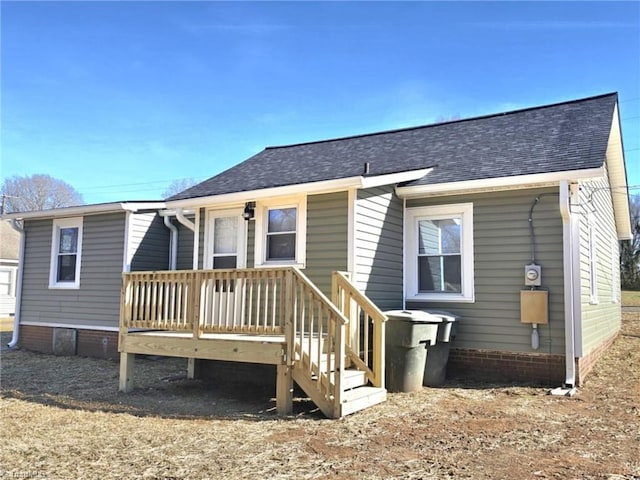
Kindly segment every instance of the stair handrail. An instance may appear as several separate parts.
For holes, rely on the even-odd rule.
[[[385,324],[387,317],[367,296],[363,294],[351,280],[349,272],[334,271],[332,275],[332,300],[348,320],[346,339],[346,354],[350,361],[359,369],[365,371],[366,376],[374,387],[385,388]],[[372,358],[369,362],[368,339],[368,318],[372,323],[373,332],[372,347]],[[360,323],[361,312],[364,314],[364,325],[361,332]],[[361,334],[363,338],[361,343]]]
[[[343,378],[345,367],[345,328],[349,321],[327,296],[296,267],[292,267],[292,275],[295,280],[291,283],[294,290],[290,296],[293,300],[291,312],[293,320],[289,326],[289,334],[293,341],[289,343],[288,361],[297,362],[296,369],[301,368],[307,369],[309,374],[315,377],[315,389],[333,408],[332,416],[336,418],[341,416],[340,411],[343,395]],[[314,324],[314,312],[305,311],[306,305],[306,300],[312,298],[316,303],[314,307],[320,309],[326,316],[327,323],[326,332],[322,330],[321,315],[318,323]],[[301,298],[297,293],[301,293],[307,298]]]

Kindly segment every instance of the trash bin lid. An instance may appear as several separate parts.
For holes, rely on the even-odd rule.
[[[439,315],[435,315],[431,313],[420,310],[393,310],[384,312],[387,317],[390,321],[396,320],[397,321],[404,321],[418,323],[440,323],[450,321]]]
[[[458,316],[446,311],[440,310],[434,310],[428,309],[430,310],[426,310],[426,312],[432,315],[442,318],[442,321],[447,322],[453,322],[457,321],[459,317]]]

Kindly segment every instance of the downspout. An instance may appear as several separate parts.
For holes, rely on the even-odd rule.
[[[18,270],[16,283],[16,301],[12,339],[8,345],[9,348],[13,348],[17,346],[19,339],[20,315],[22,295],[22,289],[24,265],[24,257],[26,232],[18,223],[16,219],[11,219],[11,227],[20,234],[20,241]]]
[[[565,338],[565,379],[563,387],[553,390],[552,393],[562,395],[572,395],[575,387],[575,323],[576,311],[574,301],[574,290],[579,287],[579,282],[574,276],[574,251],[577,247],[574,243],[574,237],[573,233],[575,221],[571,213],[571,198],[570,187],[567,181],[560,181],[559,204],[563,225],[563,260],[564,282]]]
[[[195,224],[184,216],[183,209],[181,208],[176,208],[175,213],[176,217],[179,222],[193,232],[195,232]]]
[[[170,246],[169,269],[172,270],[176,270],[177,266],[178,240],[178,230],[176,226],[172,223],[169,216],[164,216],[163,218],[165,226],[170,230]]]

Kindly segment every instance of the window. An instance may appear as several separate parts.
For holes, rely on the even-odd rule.
[[[619,303],[620,276],[619,257],[618,243],[617,238],[613,237],[611,243],[611,289],[611,299],[612,303]]]
[[[16,269],[9,267],[4,268],[0,268],[0,296],[15,296],[15,283],[14,281]]]
[[[598,288],[597,281],[598,283],[597,266],[598,261],[597,250],[597,233],[595,217],[590,214],[589,221],[589,253],[590,275],[590,304],[599,304],[598,295]]]
[[[51,262],[49,288],[79,288],[80,280],[80,268],[81,260],[82,240],[83,218],[70,218],[68,219],[58,219],[53,221]]]
[[[256,218],[256,231],[255,260],[256,266],[293,265],[304,267],[306,242],[306,199],[298,198],[291,202],[274,203],[270,202],[259,206]]]
[[[407,300],[451,301],[474,302],[473,263],[473,204],[456,204],[443,206],[407,208],[405,252]]]

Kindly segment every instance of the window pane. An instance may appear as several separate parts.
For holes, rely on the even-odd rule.
[[[213,269],[232,269],[236,268],[237,262],[237,256],[217,256],[219,257],[214,257],[213,262]]]
[[[295,247],[296,233],[290,234],[267,235],[267,260],[272,260],[276,259],[281,260],[295,260]]]
[[[59,255],[58,258],[58,263],[57,282],[65,281],[69,281],[71,282],[75,281],[76,261],[76,255]]]
[[[461,233],[460,224],[460,220],[456,219],[447,219],[445,220],[439,220],[438,222],[441,232],[441,253],[447,254],[448,253],[460,253],[460,237]]]
[[[214,254],[237,253],[237,229],[238,217],[220,217],[214,219]]]
[[[0,284],[0,295],[9,295],[9,291],[10,285],[6,284]]]
[[[59,253],[77,253],[78,232],[78,228],[61,228],[60,232]]]
[[[418,223],[418,253],[422,255],[435,255],[451,253],[460,253],[460,244],[461,232],[459,219],[444,219],[442,220],[420,220]]]
[[[420,292],[448,292],[461,293],[461,256],[457,255],[449,256],[432,256],[428,257],[424,256],[418,258],[418,279],[419,283],[418,287]]]
[[[296,208],[286,208],[284,209],[277,209],[269,210],[268,227],[268,233],[281,232],[296,232],[296,217],[297,215]]]

